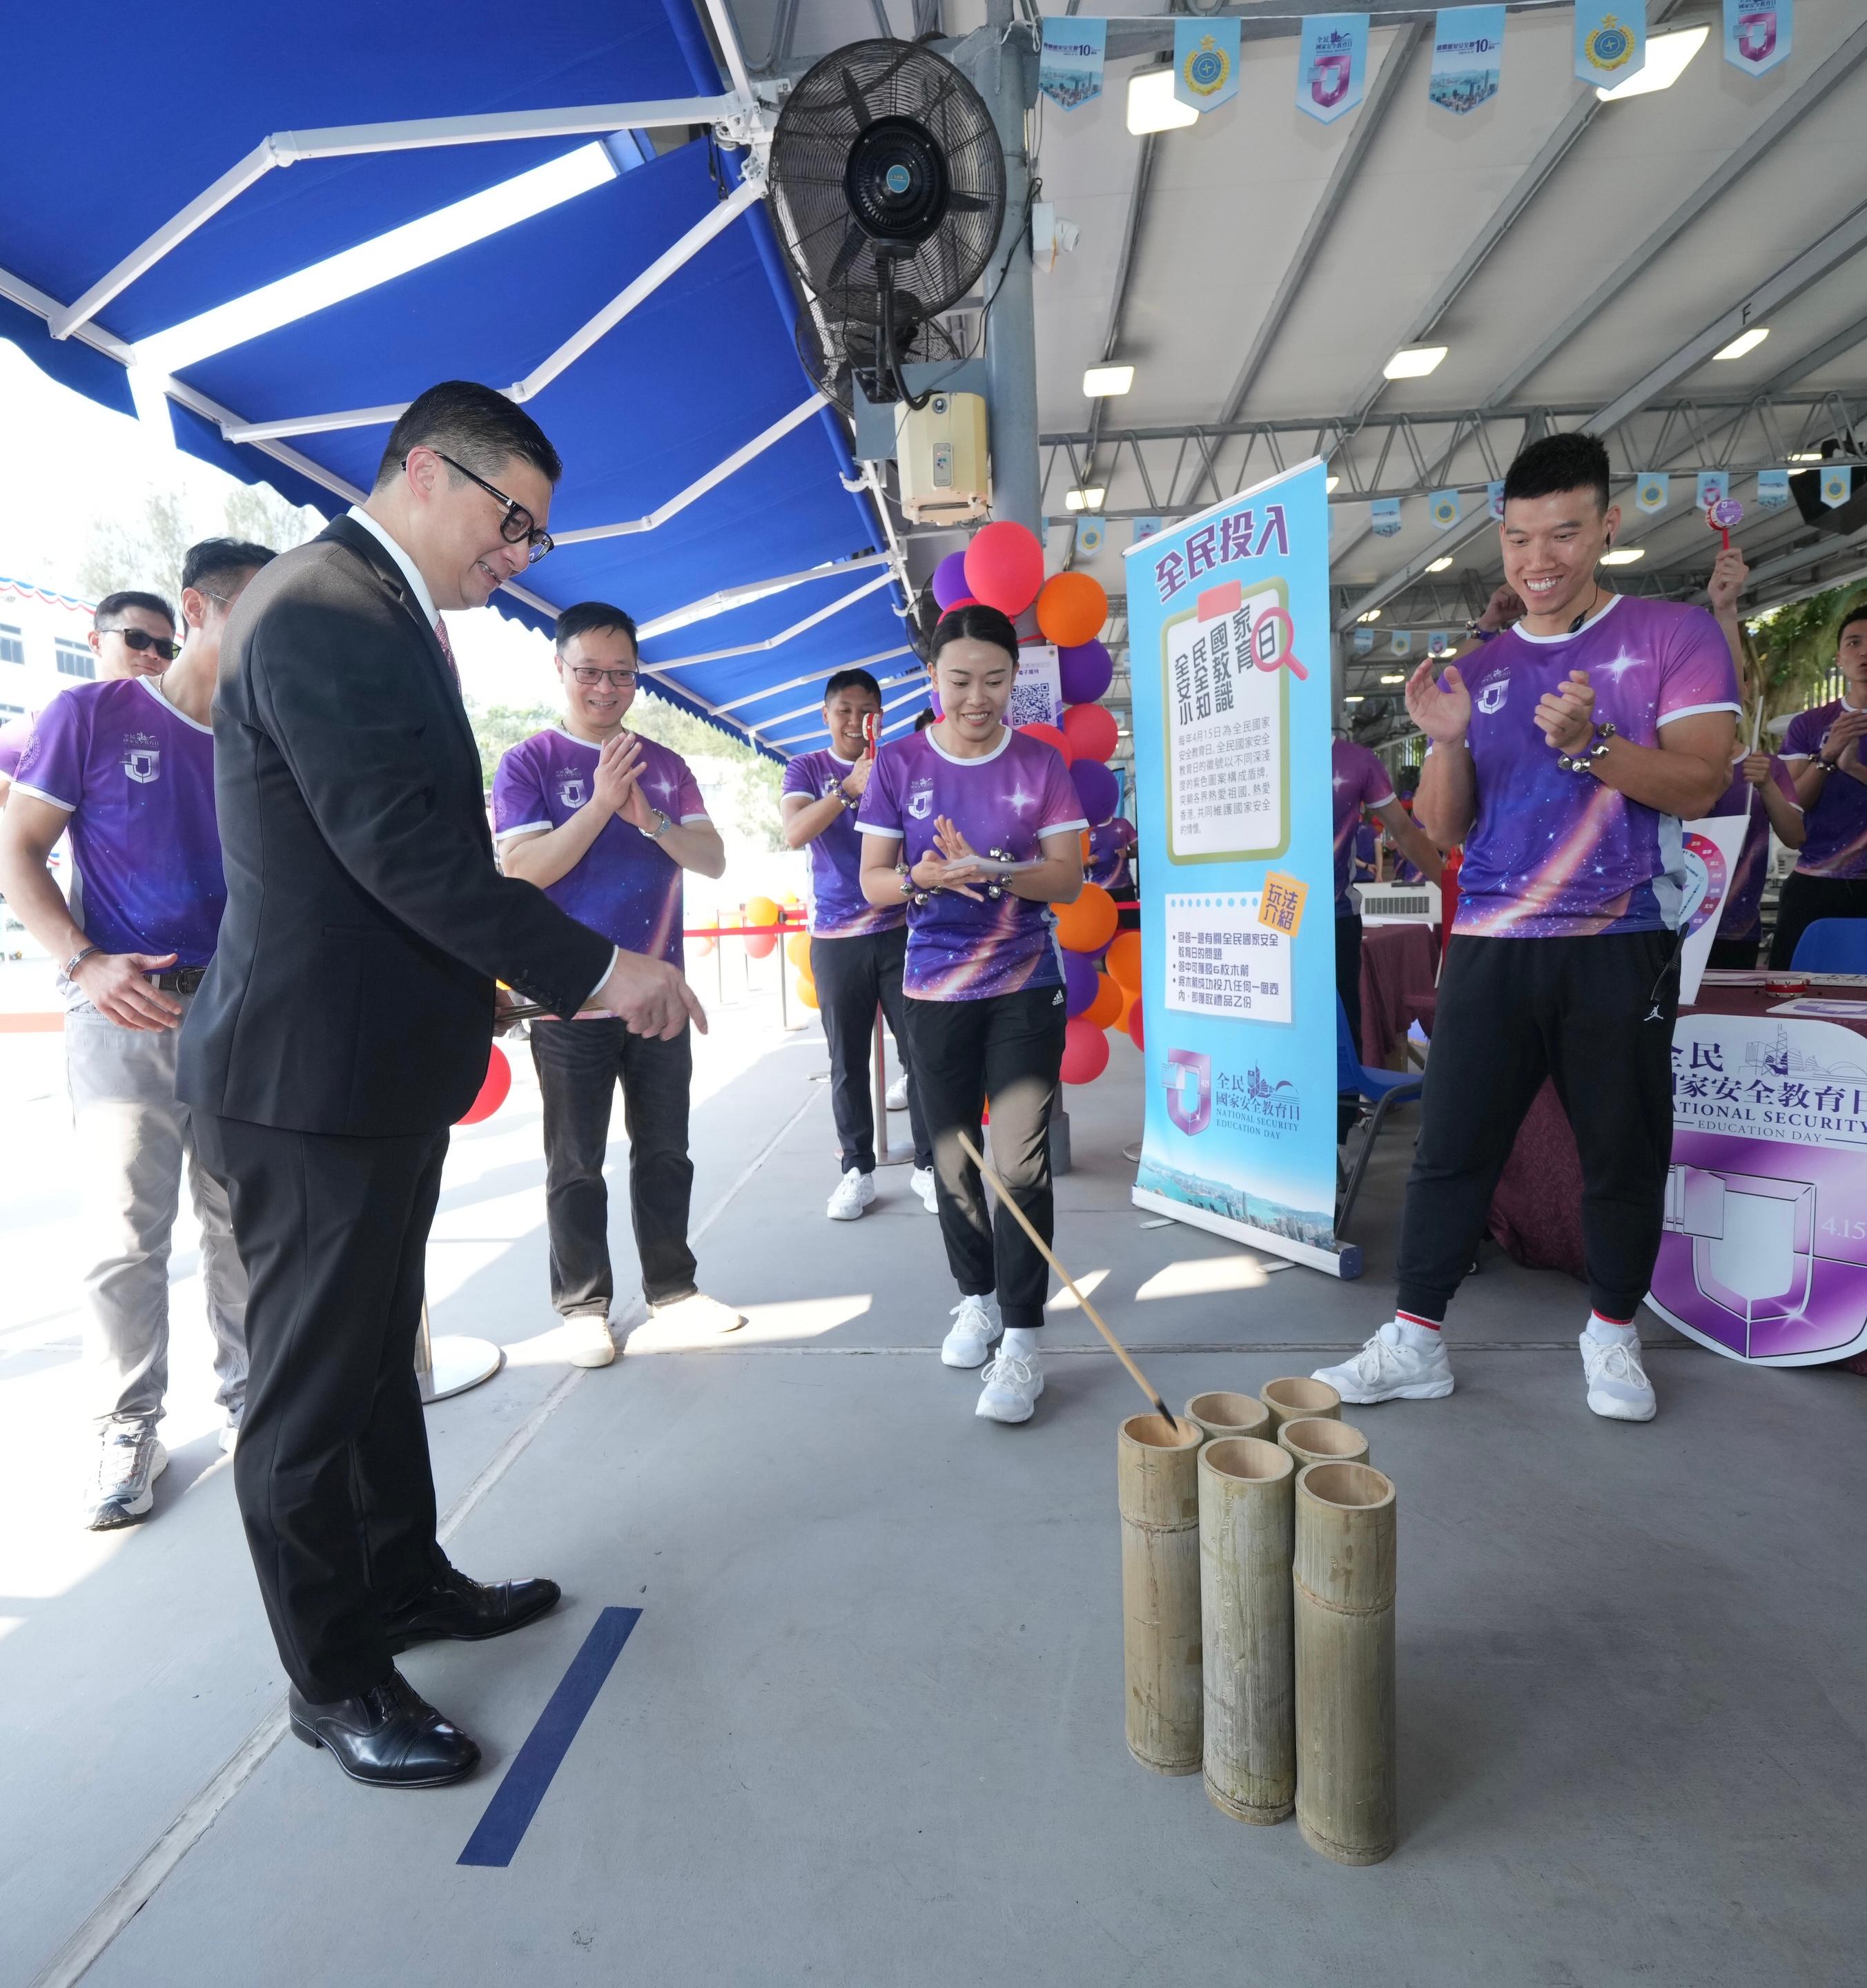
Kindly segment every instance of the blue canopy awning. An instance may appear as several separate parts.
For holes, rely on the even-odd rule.
[[[0,213],[0,332],[62,383],[130,412],[130,347],[231,299],[605,137],[602,115],[532,117],[552,134],[454,141],[316,155],[316,146],[408,140],[340,129],[452,118],[489,119],[640,106],[658,132],[607,140],[617,175],[482,241],[176,370],[171,395],[175,439],[191,453],[332,515],[370,484],[394,411],[438,379],[466,377],[509,389],[550,370],[523,397],[567,464],[550,516],[559,549],[494,604],[535,627],[577,600],[610,600],[646,624],[642,654],[660,692],[780,757],[824,742],[814,713],[828,674],[860,662],[885,681],[915,671],[884,521],[856,480],[841,418],[818,397],[796,356],[794,299],[763,201],[740,181],[739,160],[667,120],[710,123],[730,95],[690,0],[643,0],[594,14],[578,0],[537,0],[523,19],[438,0],[353,1],[238,18],[193,0],[150,13],[120,13],[108,36],[84,36],[79,16],[45,9],[22,18],[10,45],[17,74],[84,73],[87,96],[117,107],[75,146],[56,92],[18,93],[0,137],[0,179],[16,191]],[[66,339],[53,326],[149,238],[231,171],[232,196],[107,292]],[[187,49],[204,81],[181,116],[160,122],[124,114]],[[688,258],[555,371],[546,362],[669,251]],[[284,170],[254,150],[281,133],[313,147]]]

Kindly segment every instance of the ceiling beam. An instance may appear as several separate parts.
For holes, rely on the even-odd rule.
[[[1135,251],[1152,174],[1158,134],[1148,134],[1141,137],[1101,353],[1102,363],[1113,362],[1118,350]],[[1094,398],[1087,434],[1083,475],[1085,484],[1091,480],[1108,396]]]

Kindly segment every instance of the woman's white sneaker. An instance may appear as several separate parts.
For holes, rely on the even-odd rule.
[[[976,1416],[1006,1423],[1020,1423],[1032,1418],[1035,1401],[1044,1388],[1040,1356],[1036,1351],[1023,1353],[1000,1352],[985,1373],[983,1388],[976,1408]]]
[[[1642,1366],[1638,1343],[1603,1342],[1585,1329],[1579,1340],[1587,1386],[1587,1405],[1597,1416],[1632,1422],[1649,1422],[1656,1414],[1656,1395]]]
[[[951,1313],[955,1321],[942,1342],[941,1354],[942,1363],[951,1368],[976,1368],[985,1364],[991,1344],[1000,1337],[1003,1327],[995,1297],[965,1296]]]
[[[1429,1346],[1413,1344],[1398,1320],[1385,1324],[1351,1359],[1339,1365],[1315,1370],[1311,1378],[1335,1387],[1345,1402],[1365,1405],[1395,1399],[1432,1399],[1450,1395],[1454,1388],[1454,1379],[1440,1334],[1432,1333]]]
[[[598,1368],[611,1364],[617,1356],[607,1313],[593,1312],[571,1315],[567,1319],[564,1328],[570,1364],[581,1368]]]
[[[885,1094],[886,1108],[891,1111],[906,1110],[908,1107],[908,1078],[904,1072],[897,1077],[888,1087]]]
[[[873,1175],[852,1167],[844,1173],[829,1199],[826,1212],[830,1220],[857,1220],[876,1199],[876,1188]]]
[[[937,1192],[934,1169],[915,1168],[910,1170],[910,1183],[912,1191],[918,1196],[930,1214],[938,1215]]]

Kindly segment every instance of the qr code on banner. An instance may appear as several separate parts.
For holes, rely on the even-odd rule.
[[[1288,935],[1260,923],[1261,892],[1170,895],[1165,900],[1165,1005],[1168,1009],[1263,1022],[1287,1023],[1291,1020],[1290,944]]]
[[[1029,645],[1020,651],[1011,703],[1004,722],[1013,729],[1037,722],[1056,726],[1060,721],[1063,707],[1060,686],[1060,668],[1057,650],[1053,644]]]
[[[1169,743],[1169,851],[1174,861],[1267,857],[1280,854],[1287,844],[1286,671],[1257,666],[1257,624],[1267,613],[1284,608],[1284,590],[1271,586],[1244,596],[1235,609],[1203,618],[1198,613],[1178,617],[1164,631],[1165,729]]]

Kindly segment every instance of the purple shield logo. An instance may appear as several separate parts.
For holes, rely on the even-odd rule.
[[[1203,1053],[1171,1048],[1166,1051],[1166,1102],[1169,1119],[1178,1129],[1189,1134],[1197,1134],[1209,1126],[1213,1114],[1210,1057]]]
[[[1314,101],[1321,107],[1330,108],[1343,100],[1349,89],[1352,69],[1352,52],[1320,56],[1312,64],[1310,78],[1311,93]]]
[[[1754,15],[1741,19],[1737,29],[1737,50],[1745,60],[1753,63],[1762,63],[1774,52],[1777,39],[1777,22],[1774,15]]]

